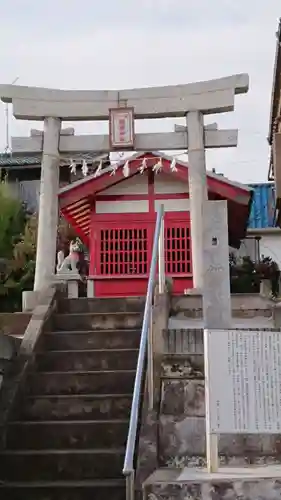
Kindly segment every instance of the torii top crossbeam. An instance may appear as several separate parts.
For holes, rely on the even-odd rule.
[[[84,121],[89,120],[107,120],[110,108],[125,106],[134,108],[134,115],[136,119],[175,117],[184,117],[188,111],[198,110],[205,114],[210,114],[230,111],[234,110],[234,95],[248,92],[249,82],[248,74],[238,74],[232,76],[206,81],[181,85],[119,90],[90,91],[86,90],[63,90],[12,85],[0,85],[0,97],[4,103],[12,103],[14,116],[19,119],[32,120],[42,120],[46,117],[50,116],[64,120]]]

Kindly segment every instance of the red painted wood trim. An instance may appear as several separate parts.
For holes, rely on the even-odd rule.
[[[121,222],[125,222],[129,215],[130,220],[135,221],[144,222],[154,222],[155,220],[156,215],[155,213],[151,214],[144,212],[142,213],[129,213],[131,214],[117,213],[95,214],[93,214],[92,219],[95,222],[115,222],[119,224],[120,224],[120,220]]]
[[[154,194],[154,199],[157,200],[170,200],[185,199],[189,199],[189,193],[166,193],[160,194]]]
[[[78,236],[79,237],[80,237],[83,243],[87,246],[89,246],[89,238],[82,230],[79,226],[76,221],[71,215],[69,212],[61,210],[61,213],[63,216],[67,221],[74,229]]]
[[[149,195],[143,194],[128,194],[126,195],[97,195],[96,198],[97,201],[111,201],[109,202],[116,201],[142,201],[149,200]],[[174,193],[166,194],[162,193],[164,194],[154,194],[154,200],[156,200],[189,199],[189,194],[187,193]]]
[[[140,275],[136,274],[120,275],[106,275],[92,274],[87,277],[88,280],[109,280],[115,280],[142,279],[147,279],[149,278],[149,274],[144,274]],[[189,273],[182,273],[176,274],[170,273],[166,273],[167,276],[171,276],[177,279],[178,278],[183,278],[192,277],[193,275],[191,272]]]
[[[248,204],[250,195],[247,191],[237,186],[232,185],[225,182],[223,177],[220,179],[216,179],[212,177],[207,176],[207,180],[208,190],[217,194],[223,199],[230,199],[235,201],[241,204]],[[162,163],[163,165],[163,172],[167,173],[171,175],[175,175],[178,179],[184,182],[188,182],[188,168],[181,165],[177,164],[177,172],[172,174],[170,170],[170,161],[163,159]]]
[[[115,213],[111,213],[101,214],[92,213],[91,223],[93,224],[96,222],[115,222],[120,224],[120,221],[124,221],[127,220],[123,218],[124,214],[126,218],[126,214]],[[190,220],[190,211],[174,211],[172,212],[165,212],[165,219],[170,220],[183,221]],[[148,213],[130,213],[130,219],[141,222],[154,222],[156,219],[156,212],[150,214]]]
[[[92,204],[90,220],[90,247],[89,249],[90,253],[90,257],[89,274],[93,274],[95,273],[95,269],[96,249],[96,243],[95,230],[96,230],[95,226],[96,206],[96,201],[93,197],[92,202]]]
[[[123,174],[122,167],[120,167],[117,171],[115,175],[110,175],[108,172],[96,178],[87,179],[82,183],[77,186],[75,186],[67,191],[60,193],[59,196],[60,206],[63,207],[69,204],[76,202],[82,198],[90,195],[97,194],[102,191],[110,187],[126,180]],[[132,160],[129,159],[130,171],[130,177],[133,177],[135,175],[141,175],[138,170],[142,163],[143,156],[147,158],[147,166],[149,171],[154,165],[156,160],[156,157],[152,155],[150,156],[145,154],[140,157]]]
[[[150,169],[147,171],[148,181],[148,192],[149,210],[149,214],[154,213],[155,209],[154,204],[154,173],[152,169]]]
[[[93,198],[92,205],[92,210],[91,214],[89,218],[89,229],[90,231],[89,236],[86,235],[75,219],[67,210],[61,210],[62,215],[64,216],[66,220],[70,223],[84,243],[88,246],[91,241],[91,263],[94,258],[94,244],[92,243],[94,240],[95,222],[102,222],[106,223],[115,222],[116,224],[120,224],[121,216],[127,214],[112,213],[100,214],[96,214],[95,207],[95,201]],[[178,212],[174,211],[172,212],[165,212],[165,220],[175,220],[179,221],[190,220],[190,211],[180,211]],[[142,222],[145,221],[150,222],[154,222],[156,215],[154,211],[150,213],[131,213],[130,216],[134,221],[138,221]]]
[[[190,212],[188,211],[173,211],[171,212],[165,212],[165,220],[173,220],[181,222],[182,221],[190,220]]]
[[[124,176],[121,166],[113,176],[108,173],[103,174],[99,177],[88,180],[69,190],[59,194],[60,205],[63,206],[73,203],[79,200],[84,197],[91,195],[96,194],[110,187],[126,180]],[[130,177],[133,177],[135,175],[140,175],[138,169],[141,165],[141,161],[139,159],[130,161],[130,169],[131,173]]]
[[[91,279],[96,280],[96,279],[101,280],[119,280],[138,279],[136,280],[143,279],[147,279],[149,278],[149,274],[144,274],[140,275],[136,274],[120,275],[106,275],[94,274],[90,274],[87,279]]]

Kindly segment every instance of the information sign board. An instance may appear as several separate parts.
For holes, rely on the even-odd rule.
[[[281,433],[281,332],[277,331],[255,330],[205,330],[204,334],[205,352],[208,357],[207,363],[206,383],[206,392],[208,399],[208,415],[211,433],[227,433],[231,434],[244,433]]]

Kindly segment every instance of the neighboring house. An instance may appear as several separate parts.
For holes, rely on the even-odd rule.
[[[31,156],[17,156],[0,154],[0,175],[1,179],[7,178],[12,190],[27,206],[30,211],[35,212],[38,210],[40,191],[41,157]],[[82,177],[81,168],[81,162],[86,159],[90,174],[93,168],[95,171],[97,163],[102,157],[104,168],[109,164],[108,155],[97,156],[89,153],[78,154],[74,155],[70,158],[65,155],[60,164],[60,188]],[[71,160],[74,160],[77,166],[77,174],[73,176],[70,172],[70,166]]]
[[[276,192],[276,213],[275,222],[276,226],[281,226],[281,17],[279,20],[278,29],[276,33],[276,46],[274,70],[271,102],[270,117],[268,140],[270,147],[270,158],[268,176],[268,181],[274,181]]]
[[[254,190],[251,211],[248,223],[247,237],[241,244],[238,255],[243,256],[249,255],[255,261],[263,256],[270,257],[277,262],[281,270],[281,229],[275,225],[275,206],[276,202],[275,191],[275,185],[272,181],[265,183],[258,183],[248,185]]]

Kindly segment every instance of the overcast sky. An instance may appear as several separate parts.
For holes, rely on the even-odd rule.
[[[247,72],[250,76],[250,93],[236,97],[235,112],[206,118],[207,123],[216,120],[221,127],[239,127],[239,144],[237,149],[212,151],[207,153],[207,169],[213,168],[233,179],[245,182],[266,180],[268,167],[268,147],[266,139],[268,132],[277,25],[281,10],[279,0],[192,0],[1,0],[0,59],[0,83],[9,83],[19,76],[19,84],[25,85],[75,89],[114,89],[147,86],[181,84]],[[173,131],[173,124],[182,120],[152,120],[138,123],[137,131]],[[76,133],[105,133],[106,124],[79,123],[76,127]],[[39,124],[11,120],[11,135],[28,135],[30,127]],[[5,148],[5,131],[4,104],[0,110],[0,151]]]

